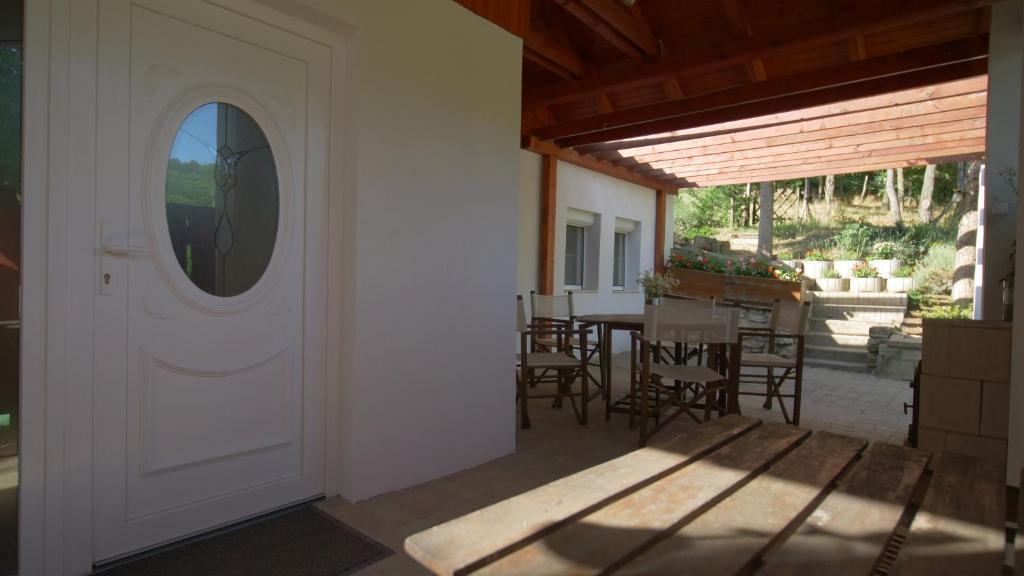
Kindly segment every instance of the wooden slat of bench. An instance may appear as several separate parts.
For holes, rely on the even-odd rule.
[[[695,429],[686,429],[674,435],[665,435],[641,449],[411,536],[405,541],[405,550],[412,557],[437,574],[463,573],[537,537],[544,532],[648,479],[682,467],[761,424],[757,419],[731,415],[707,423]]]
[[[907,541],[897,559],[895,573],[908,575],[925,574],[1000,574],[1005,556],[1005,466],[999,462],[944,452],[937,455],[933,467],[933,475],[920,509],[912,521]]]
[[[784,529],[803,515],[819,496],[866,446],[866,441],[824,432],[819,432],[727,499],[697,518],[616,573],[626,575],[657,574],[690,574],[713,575],[738,574],[752,564]]]
[[[847,574],[866,575],[873,569],[886,543],[896,527],[927,465],[929,454],[914,449],[876,442],[868,448],[864,456],[797,530],[777,549],[767,556],[763,574]]]
[[[704,458],[637,491],[631,493],[547,535],[543,538],[481,569],[479,574],[528,574],[534,576],[550,574],[597,574],[629,560],[669,530],[674,530],[719,498],[725,496],[736,486],[757,473],[810,433],[806,430],[778,424],[764,424]]]

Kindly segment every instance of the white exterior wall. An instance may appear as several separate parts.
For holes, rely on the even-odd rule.
[[[981,312],[980,318],[995,321],[1002,320],[1003,316],[1001,280],[1007,275],[1014,236],[1021,174],[1020,154],[1021,142],[1019,127],[1021,120],[1022,81],[1021,72],[1024,59],[1024,34],[1021,29],[1024,18],[1024,0],[1011,1],[993,4],[990,37],[988,103],[988,118],[986,136],[985,204],[979,213],[984,228],[983,253],[978,253],[978,262],[983,263],[980,285],[976,282],[976,318],[979,307]]]
[[[1009,431],[1007,473],[1007,484],[1020,487],[1021,470],[1024,465],[1024,281],[1016,279],[1014,289],[1015,311],[1012,330],[1011,380],[1009,415]],[[1024,246],[1024,210],[1018,210],[1016,214],[1016,243],[1018,247]],[[1019,140],[1024,142],[1024,98],[1018,98],[1017,133]],[[1024,250],[1018,249],[1015,255],[1015,271],[1024,270]],[[1024,167],[1024,146],[1017,150],[1019,165]],[[1024,78],[1024,61],[1018,61],[1018,79]],[[1024,38],[1024,21],[1018,21],[1018,32]]]
[[[354,29],[348,38],[349,64],[344,82],[350,101],[335,104],[348,109],[347,156],[332,159],[350,167],[344,209],[339,348],[335,352],[341,369],[340,420],[340,468],[334,471],[337,491],[350,500],[359,500],[433,479],[509,453],[515,448],[514,351],[508,344],[515,325],[513,306],[516,263],[516,190],[519,184],[518,139],[520,126],[521,40],[449,0],[403,2],[400,10],[393,3],[374,0],[302,0],[309,7]],[[449,358],[454,352],[463,360],[455,368]]]
[[[600,217],[600,235],[597,255],[587,254],[587,260],[598,265],[597,282],[595,289],[574,290],[577,314],[606,313],[638,313],[643,311],[644,296],[637,287],[628,285],[636,279],[627,272],[627,289],[619,292],[612,288],[613,243],[616,217],[639,222],[639,260],[634,268],[639,272],[654,269],[654,245],[656,202],[656,191],[560,161],[557,166],[557,190],[555,236],[555,289],[557,294],[564,290],[565,264],[565,231],[568,209],[594,213]],[[530,290],[536,289],[539,254],[539,224],[541,169],[541,156],[524,150],[521,154],[521,171],[519,207],[519,240],[518,291],[528,300]],[[671,247],[671,226],[674,196],[669,196],[666,211],[666,247]],[[628,336],[624,333],[616,333],[615,349],[624,351],[628,346]]]

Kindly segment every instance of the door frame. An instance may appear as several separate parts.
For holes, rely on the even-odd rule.
[[[95,217],[96,60],[98,0],[26,1],[23,129],[22,334],[20,398],[19,574],[74,576],[92,571],[92,399],[94,300],[98,284],[98,228]],[[353,116],[345,88],[351,53],[345,48],[356,28],[291,0],[203,0],[207,2],[324,45],[331,50],[330,144],[328,181],[327,308],[325,443],[325,490],[328,495],[338,494],[341,483],[341,396],[342,304],[351,255],[344,237],[354,216],[351,212],[354,161],[350,141]]]

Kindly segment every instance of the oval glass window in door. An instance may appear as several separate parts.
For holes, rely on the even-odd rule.
[[[254,119],[243,110],[231,104],[214,102],[197,107],[184,121],[177,132],[170,154],[165,183],[165,205],[168,228],[177,262],[191,282],[206,293],[220,297],[231,297],[245,293],[259,281],[270,263],[276,245],[279,211],[279,188],[274,156],[266,136]]]

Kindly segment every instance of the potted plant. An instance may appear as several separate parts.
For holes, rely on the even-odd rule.
[[[875,243],[868,262],[870,266],[878,270],[880,276],[884,278],[890,278],[901,266],[901,261],[896,256],[898,253],[899,248],[895,242],[886,241]]]
[[[803,259],[803,272],[804,276],[814,279],[821,278],[826,270],[832,269],[832,262],[827,257],[825,253],[819,250],[810,250],[805,255]]]
[[[646,302],[650,304],[658,304],[662,296],[678,287],[678,280],[671,276],[664,274],[657,274],[647,269],[638,277],[638,283],[644,291]]]
[[[863,262],[859,254],[848,250],[844,250],[839,252],[839,258],[833,262],[833,268],[844,278],[853,278],[852,269]]]
[[[817,286],[820,291],[831,292],[846,292],[849,288],[849,279],[842,278],[838,271],[832,269],[824,271],[823,276],[815,280]]]
[[[852,277],[850,280],[850,292],[880,292],[884,290],[885,284],[885,280],[880,278],[877,269],[864,262],[862,262],[852,269]]]
[[[905,293],[916,288],[913,276],[913,269],[909,266],[900,266],[886,282],[886,291],[892,293]]]

